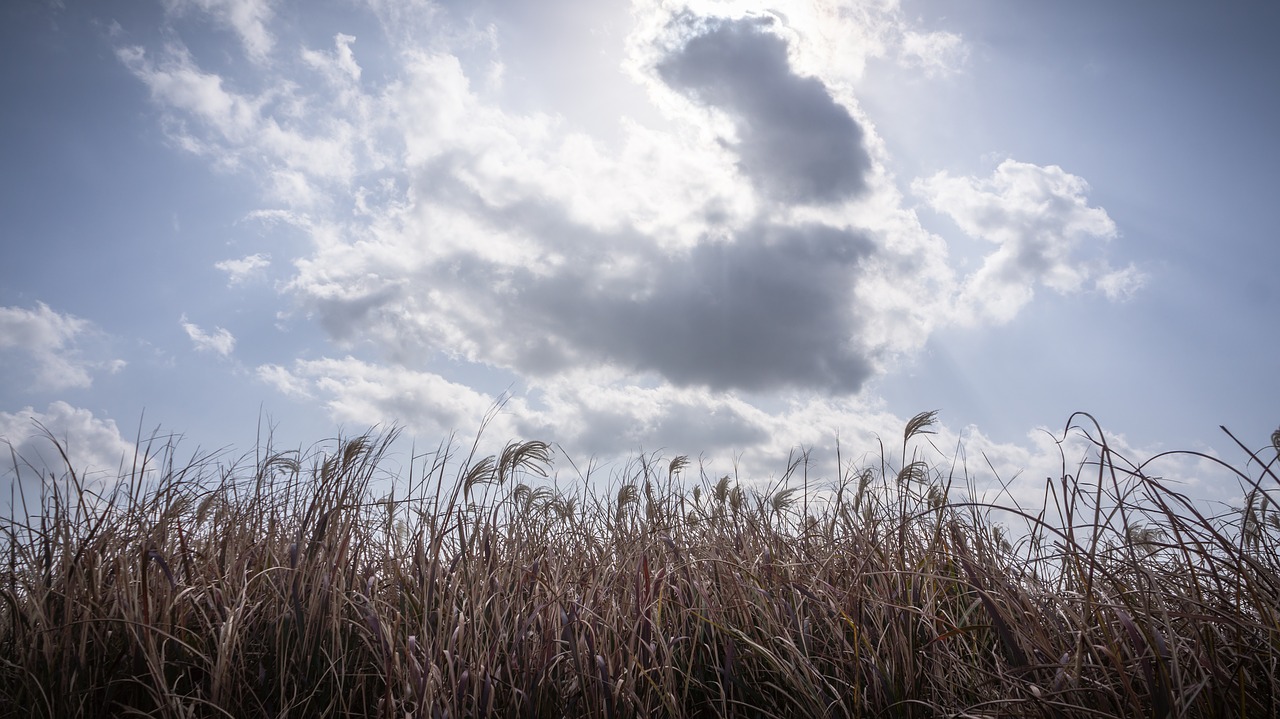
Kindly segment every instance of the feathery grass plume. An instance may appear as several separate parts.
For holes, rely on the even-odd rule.
[[[155,437],[113,487],[91,490],[72,466],[23,512],[0,520],[0,717],[122,716],[593,717],[1270,716],[1280,698],[1280,525],[1274,503],[1280,448],[1251,451],[1240,469],[1206,455],[1187,453],[1239,478],[1244,504],[1213,515],[1150,471],[1163,455],[1135,464],[1118,454],[1089,415],[1074,415],[1063,433],[1091,443],[1087,459],[1047,484],[1042,508],[972,500],[977,479],[929,445],[910,446],[933,428],[937,413],[927,411],[908,422],[901,453],[863,468],[836,460],[833,480],[811,479],[809,453],[791,457],[781,478],[765,485],[702,473],[686,487],[687,458],[640,457],[602,491],[589,470],[570,482],[553,474],[551,444],[511,441],[495,456],[459,452],[451,437],[432,454],[413,456],[407,478],[382,475],[396,430],[331,441],[304,452],[263,447],[250,458],[227,462],[220,453],[180,461],[173,437]],[[1021,536],[996,524],[996,515],[1026,522]]]

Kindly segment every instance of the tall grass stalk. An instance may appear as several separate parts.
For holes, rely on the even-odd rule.
[[[513,442],[496,455],[462,457],[447,441],[383,497],[373,493],[395,431],[348,438],[306,454],[261,447],[251,462],[223,464],[208,455],[180,463],[173,442],[150,447],[107,493],[94,493],[71,468],[28,509],[0,524],[0,716],[360,717],[932,717],[1164,717],[1275,716],[1280,662],[1280,517],[1275,501],[1278,445],[1253,452],[1239,470],[1246,506],[1214,515],[1114,451],[1088,415],[1073,416],[1068,428],[1094,442],[1094,460],[1046,484],[1042,508],[958,498],[974,481],[958,467],[932,467],[917,450],[933,429],[935,413],[922,413],[907,425],[900,450],[865,466],[846,466],[819,492],[807,452],[793,457],[783,478],[759,490],[695,470],[687,458],[641,457],[606,485],[588,475],[566,485],[552,477],[553,447],[539,441]],[[1025,531],[1010,534],[993,520],[997,513],[1023,521]]]

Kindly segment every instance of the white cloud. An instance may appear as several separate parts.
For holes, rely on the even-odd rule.
[[[61,479],[68,469],[67,461],[87,488],[99,492],[117,477],[122,466],[131,461],[135,450],[134,445],[122,437],[114,421],[99,419],[89,410],[56,401],[43,412],[27,407],[15,412],[0,412],[0,444],[12,449],[18,457],[18,467],[6,466],[0,476],[16,472],[30,509],[34,510],[38,502],[41,485],[53,478]],[[68,457],[65,463],[53,441],[58,442]],[[3,497],[0,502],[8,503],[8,497]]]
[[[527,394],[507,399],[500,414],[493,418],[486,432],[496,439],[519,437],[553,440],[576,460],[594,457],[602,461],[622,461],[629,452],[660,450],[691,453],[709,452],[723,460],[737,458],[744,470],[774,472],[778,450],[785,456],[790,447],[785,442],[799,439],[794,433],[774,432],[788,427],[740,398],[701,389],[638,385],[619,372],[599,368],[573,372],[533,386]],[[383,423],[392,417],[416,435],[431,436],[474,430],[504,398],[447,380],[439,374],[390,365],[379,365],[348,357],[340,359],[298,360],[289,368],[273,365],[259,366],[258,377],[286,395],[317,398],[324,403],[333,421],[369,425]],[[790,428],[810,437],[812,423],[797,423]]]
[[[294,398],[310,399],[312,396],[306,379],[295,375],[283,366],[272,364],[266,364],[258,367],[255,373],[259,380],[275,388],[278,392]]]
[[[906,29],[901,36],[899,54],[900,62],[908,67],[921,69],[931,75],[948,75],[959,71],[968,60],[968,47],[961,36],[950,32],[918,32]]]
[[[54,390],[89,387],[92,383],[91,371],[104,368],[113,373],[118,371],[125,365],[122,359],[100,361],[86,358],[80,346],[81,341],[98,333],[92,324],[81,318],[56,312],[43,303],[37,303],[34,309],[15,307],[0,307],[0,352],[23,356],[34,363],[35,387]]]
[[[258,378],[287,394],[300,397],[321,396],[334,421],[366,426],[385,424],[390,418],[428,436],[459,429],[477,427],[496,399],[464,385],[449,381],[437,374],[369,363],[346,356],[342,359],[297,360],[291,368],[265,364],[257,369]]]
[[[1147,284],[1148,276],[1134,265],[1130,264],[1124,268],[1107,273],[1097,278],[1096,286],[1110,301],[1124,301],[1129,299]]]
[[[271,260],[269,254],[255,253],[236,259],[229,259],[215,263],[214,267],[227,273],[229,285],[233,286],[242,284],[257,276],[261,275],[261,271],[270,266]]]
[[[356,61],[352,47],[356,37],[340,33],[334,37],[335,49],[332,55],[304,48],[301,57],[306,64],[323,73],[332,84],[341,88],[359,84],[362,70]]]
[[[637,454],[657,452],[669,458],[683,453],[695,457],[710,477],[733,474],[751,486],[762,486],[784,474],[789,459],[808,452],[810,487],[824,490],[854,469],[871,468],[879,473],[883,459],[890,478],[903,466],[903,430],[908,420],[867,399],[794,398],[768,411],[741,397],[699,389],[641,385],[616,372],[600,369],[571,373],[532,387],[526,394],[508,399],[486,430],[489,443],[519,438],[553,441],[580,469],[592,465],[614,472]],[[1097,481],[1098,429],[1086,418],[1076,417],[1071,429],[1039,427],[1017,442],[997,442],[975,427],[949,428],[944,413],[933,434],[917,436],[907,444],[907,461],[925,460],[936,473],[935,481],[951,480],[954,497],[1038,511],[1044,504],[1046,478],[1060,494],[1063,474],[1081,481],[1086,490]],[[333,421],[363,426],[383,424],[393,417],[413,435],[435,437],[474,430],[502,399],[448,380],[435,373],[346,359],[298,360],[289,368],[271,365],[259,367],[259,378],[285,392],[322,401]],[[1171,455],[1146,470],[1179,491],[1221,500],[1239,497],[1239,487],[1227,471],[1195,457]],[[1157,454],[1161,447],[1137,447],[1120,435],[1105,433],[1108,446],[1123,468]],[[574,471],[567,460],[556,464],[562,474]],[[1007,514],[999,518],[1017,529],[1017,519]],[[1055,509],[1045,516],[1053,522]]]
[[[981,267],[965,279],[957,301],[956,316],[961,323],[1008,322],[1033,296],[1038,284],[1064,294],[1079,291],[1086,281],[1112,272],[1088,244],[1107,241],[1118,236],[1116,225],[1104,209],[1088,205],[1088,183],[1056,166],[1042,166],[1005,159],[988,179],[954,177],[944,172],[912,182],[913,190],[937,211],[950,217],[966,234],[993,243],[997,248],[985,257]]]
[[[953,32],[922,32],[902,12],[899,0],[874,0],[852,3],[841,0],[780,0],[770,3],[764,11],[756,0],[633,0],[633,14],[638,24],[628,43],[633,69],[652,64],[655,53],[670,50],[675,39],[671,31],[680,17],[741,19],[746,17],[775,19],[783,36],[796,40],[789,49],[795,66],[802,74],[820,76],[835,85],[859,81],[871,59],[892,57],[905,66],[936,74],[953,71],[964,63],[968,53],[964,39]]]
[[[198,351],[211,351],[223,357],[229,356],[234,349],[236,340],[228,330],[220,327],[215,327],[213,332],[206,332],[198,326],[189,322],[185,314],[180,319],[182,327]]]
[[[407,52],[404,72],[380,95],[366,97],[390,123],[380,127],[403,139],[399,180],[355,188],[356,219],[308,220],[315,252],[295,262],[297,273],[284,289],[299,298],[343,345],[368,338],[397,360],[439,352],[540,376],[605,362],[638,371],[653,371],[678,383],[755,387],[789,385],[855,389],[889,353],[914,349],[926,338],[949,275],[937,252],[941,245],[919,227],[873,158],[863,155],[847,175],[850,190],[866,191],[854,206],[840,194],[814,195],[827,168],[819,162],[799,162],[781,183],[757,176],[769,166],[706,135],[706,115],[680,115],[676,133],[625,122],[622,149],[610,155],[599,143],[543,115],[511,115],[480,100],[457,57],[436,52]],[[768,64],[775,83],[802,95],[814,121],[848,136],[851,153],[878,151],[872,129],[816,80],[790,70],[782,42],[767,33],[744,29],[724,52],[745,52]],[[730,105],[763,138],[794,135],[789,116],[768,114],[746,76]],[[756,191],[778,198],[839,204],[823,212],[803,213],[761,198]],[[714,369],[755,355],[762,371],[716,377]],[[717,311],[701,295],[733,292]],[[574,307],[584,308],[572,321],[565,313]]]
[[[165,0],[166,9],[172,14],[179,15],[194,10],[203,12],[220,25],[235,32],[249,58],[260,62],[266,59],[274,45],[274,37],[267,27],[274,15],[271,0]]]
[[[321,201],[320,186],[348,183],[355,169],[355,154],[360,150],[349,121],[308,106],[306,100],[296,95],[298,84],[292,80],[269,84],[269,89],[257,95],[234,91],[224,77],[201,69],[186,47],[174,41],[155,53],[136,46],[117,48],[117,57],[150,91],[153,100],[162,107],[165,130],[181,148],[211,159],[215,166],[229,170],[248,169],[259,173],[269,196],[291,207],[310,207]]]
[[[223,138],[236,142],[246,141],[257,130],[262,101],[225,90],[223,77],[200,70],[184,46],[171,44],[165,47],[159,64],[152,60],[144,48],[134,46],[117,49],[117,58],[149,87],[153,98],[202,122]]]

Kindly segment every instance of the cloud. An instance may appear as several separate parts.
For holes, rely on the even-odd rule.
[[[782,387],[814,387],[854,392],[873,370],[856,335],[862,317],[875,312],[855,306],[858,266],[876,247],[870,235],[847,227],[815,222],[777,223],[758,219],[729,174],[721,174],[717,161],[700,162],[709,149],[632,125],[622,157],[607,158],[591,139],[560,131],[545,117],[508,115],[478,102],[455,58],[418,54],[381,101],[404,138],[404,178],[356,190],[357,222],[317,218],[298,225],[311,234],[315,252],[294,262],[297,272],[286,286],[344,348],[369,339],[396,363],[441,353],[541,377],[600,362],[658,375],[678,384],[755,390]]]
[[[42,389],[57,390],[89,387],[92,383],[91,371],[104,368],[113,373],[122,368],[125,362],[119,359],[100,361],[86,359],[80,347],[80,341],[98,333],[92,324],[86,320],[70,315],[58,313],[41,302],[32,309],[17,307],[0,307],[0,353],[22,356],[34,363],[35,386]]]
[[[968,47],[961,36],[950,32],[920,32],[909,30],[902,32],[898,55],[900,62],[907,67],[920,69],[930,76],[943,76],[953,74],[965,65],[968,57]]]
[[[876,250],[872,241],[859,232],[816,224],[780,225],[760,223],[722,234],[707,233],[691,248],[665,252],[635,232],[599,233],[570,222],[559,209],[535,204],[470,215],[468,224],[452,224],[457,237],[487,238],[491,245],[546,242],[541,257],[526,264],[463,250],[434,261],[429,248],[409,244],[416,233],[355,247],[340,245],[298,264],[301,272],[290,287],[315,312],[334,337],[349,343],[358,338],[372,339],[398,363],[441,352],[539,377],[601,364],[657,375],[675,384],[756,391],[792,387],[855,392],[873,370],[858,336],[862,315],[855,294],[860,263]],[[572,256],[574,261],[546,261],[546,255]]]
[[[1129,299],[1146,285],[1148,278],[1147,274],[1139,269],[1135,265],[1131,264],[1122,269],[1109,272],[1097,278],[1096,287],[1110,300],[1114,302],[1121,302]]]
[[[266,364],[258,367],[255,373],[259,380],[273,387],[279,392],[287,396],[304,399],[312,399],[307,380],[296,375],[283,366],[272,364]]]
[[[924,31],[903,14],[899,0],[851,3],[840,0],[775,0],[764,11],[756,0],[631,0],[635,27],[628,41],[631,69],[638,73],[658,60],[653,53],[665,54],[688,38],[691,18],[707,18],[713,24],[725,21],[755,23],[765,17],[776,34],[789,38],[788,54],[791,65],[799,75],[822,77],[826,87],[847,86],[861,79],[870,59],[887,59],[909,69],[923,70],[930,75],[948,74],[963,66],[969,50],[965,39],[956,33]]]
[[[123,48],[118,57],[148,89],[176,143],[261,183],[265,206],[251,215],[268,229],[305,235],[307,250],[275,265],[293,274],[277,287],[298,313],[326,330],[333,345],[310,358],[262,365],[256,374],[266,387],[325,408],[336,421],[366,424],[400,420],[422,433],[474,428],[499,398],[472,377],[498,375],[523,387],[491,430],[497,436],[544,437],[589,454],[661,447],[741,458],[744,468],[767,474],[798,445],[832,457],[836,433],[859,450],[901,432],[903,421],[859,394],[869,381],[948,322],[993,323],[1014,317],[1041,286],[1065,293],[1091,288],[1114,298],[1139,285],[1139,273],[1113,270],[1096,258],[1099,242],[1119,234],[1104,209],[1089,205],[1087,184],[1057,168],[1006,162],[988,179],[936,175],[911,186],[926,203],[993,247],[978,270],[958,280],[945,238],[924,229],[887,170],[888,152],[850,89],[869,57],[882,57],[935,73],[961,65],[965,49],[958,36],[915,31],[893,3],[779,3],[771,21],[747,18],[747,3],[648,3],[636,2],[636,30],[626,41],[628,69],[647,91],[655,117],[619,117],[616,138],[583,134],[570,118],[504,105],[501,88],[474,85],[503,61],[500,36],[454,42],[465,30],[438,27],[455,19],[435,4],[373,4],[392,46],[373,63],[379,40],[337,34],[330,49],[303,48],[292,65],[281,54],[246,78],[233,67],[214,74],[178,41],[157,49]],[[208,333],[182,319],[196,345],[230,354],[234,338],[223,329]],[[263,268],[266,254],[218,263],[234,283]],[[1007,448],[1008,468],[1029,456]]]
[[[547,369],[562,370],[571,364],[603,361],[657,374],[674,384],[759,391],[798,386],[856,392],[872,370],[855,341],[858,322],[852,292],[860,260],[873,251],[873,244],[860,234],[820,225],[785,227],[762,225],[742,229],[729,240],[706,238],[685,255],[652,257],[644,281],[622,284],[594,282],[590,267],[569,267],[547,279],[516,275],[510,288],[518,312],[513,325],[529,324],[565,342],[561,362]],[[540,358],[528,355],[513,363],[521,367],[538,367]]]
[[[335,36],[335,52],[331,55],[305,48],[302,52],[302,59],[308,65],[326,75],[328,80],[336,86],[343,87],[360,81],[362,70],[355,58],[352,45],[357,39],[353,36],[340,33]]]
[[[218,24],[233,31],[237,36],[249,58],[259,62],[265,60],[274,46],[274,37],[267,27],[274,15],[271,0],[165,0],[166,10],[173,15],[182,15],[193,10],[202,12]]]
[[[503,409],[491,422],[487,432],[500,440],[516,437],[548,439],[555,442],[574,457],[620,458],[620,453],[663,447],[683,452],[722,451],[750,448],[771,440],[769,416],[743,400],[707,390],[666,385],[645,387],[626,380],[625,375],[605,369],[574,370],[543,382],[533,382],[531,391],[522,396],[507,399],[447,380],[437,373],[347,358],[295,361],[290,368],[270,364],[258,368],[258,378],[293,396],[320,399],[335,421],[367,425],[383,423],[390,417],[417,434],[432,436],[475,429],[501,404]]]
[[[223,76],[202,70],[186,47],[175,40],[154,53],[137,46],[116,48],[117,59],[148,87],[153,100],[162,107],[165,131],[181,149],[210,159],[217,167],[228,170],[248,169],[259,173],[268,196],[292,207],[310,208],[326,200],[321,191],[326,185],[347,183],[354,172],[361,147],[354,139],[350,122],[325,112],[315,112],[304,99],[294,95],[298,82],[268,83],[269,89],[257,94],[237,92]],[[360,120],[358,109],[352,119]]]
[[[739,156],[738,166],[758,189],[781,202],[832,203],[853,197],[866,189],[865,176],[872,162],[863,144],[863,130],[847,110],[835,101],[819,78],[798,76],[789,65],[786,41],[768,31],[769,20],[745,20],[715,22],[657,65],[658,75],[670,86],[707,105],[731,114],[738,136],[726,144]]]
[[[937,211],[951,218],[965,234],[996,244],[996,249],[985,257],[980,268],[966,278],[957,301],[956,314],[960,322],[1009,322],[1034,295],[1035,288],[1042,285],[1063,294],[1079,291],[1087,281],[1112,272],[1104,261],[1085,252],[1090,243],[1105,242],[1119,235],[1114,222],[1103,208],[1089,206],[1087,182],[1055,165],[1042,166],[1005,159],[988,179],[953,177],[944,172],[913,182],[912,189]],[[1108,287],[1135,287],[1136,275],[1121,275],[1107,280]]]
[[[761,486],[783,475],[789,459],[808,455],[810,487],[826,490],[853,471],[886,465],[890,478],[905,462],[901,455],[902,435],[907,419],[863,398],[834,399],[817,396],[789,401],[768,412],[737,396],[695,388],[644,386],[608,370],[577,370],[544,382],[534,382],[528,393],[507,400],[496,417],[491,414],[502,398],[447,380],[439,374],[348,358],[297,361],[289,368],[268,365],[258,369],[262,379],[299,395],[321,399],[335,421],[365,425],[384,424],[392,416],[414,435],[437,436],[473,430],[488,416],[487,443],[519,438],[552,440],[581,470],[589,465],[614,473],[639,452],[694,455],[708,476],[734,474],[751,486]],[[906,461],[923,460],[941,477],[950,476],[955,497],[1039,510],[1045,500],[1046,479],[1056,488],[1065,473],[1087,484],[1095,480],[1097,446],[1082,433],[1098,436],[1092,423],[1077,421],[1065,435],[1063,427],[1037,427],[1015,442],[996,441],[973,425],[957,429],[945,425],[945,413],[935,433],[915,438],[908,444]],[[1220,499],[1239,498],[1239,488],[1226,470],[1193,456],[1166,455],[1150,471],[1176,487]],[[1105,433],[1110,448],[1118,457],[1138,462],[1159,453],[1161,447],[1137,447],[1120,435]],[[564,458],[556,464],[562,474],[575,471]],[[996,519],[1018,525],[1018,518],[1003,515]]]
[[[260,366],[257,372],[260,379],[291,395],[323,397],[331,416],[337,421],[366,426],[385,424],[390,418],[424,433],[433,434],[447,433],[456,429],[478,427],[485,414],[493,407],[495,399],[464,385],[449,381],[437,374],[369,363],[350,357],[340,359],[296,360],[291,368],[274,365]]]
[[[100,491],[116,478],[123,462],[132,458],[136,446],[122,437],[114,421],[99,419],[89,410],[75,407],[65,402],[55,401],[43,412],[27,407],[15,412],[0,412],[0,442],[13,450],[19,458],[17,467],[7,466],[0,476],[16,473],[30,508],[34,510],[39,498],[42,485],[54,478],[62,478],[68,468],[50,438],[59,442],[71,466],[89,489]]]
[[[255,253],[238,259],[229,259],[215,263],[215,268],[228,273],[228,283],[232,286],[242,284],[256,276],[260,275],[262,270],[270,266],[270,254]]]
[[[621,143],[612,149],[543,113],[512,114],[476,95],[460,57],[435,45],[399,47],[402,65],[378,85],[362,79],[354,38],[338,33],[331,51],[302,50],[302,67],[277,67],[267,92],[253,96],[231,90],[240,83],[202,69],[187,49],[173,44],[158,53],[124,48],[119,58],[147,85],[173,128],[220,162],[253,163],[267,192],[286,204],[259,214],[284,218],[311,238],[312,252],[291,262],[295,275],[280,287],[347,352],[364,342],[398,365],[445,355],[542,379],[601,365],[683,387],[752,392],[788,390],[854,393],[898,353],[914,351],[947,315],[955,292],[944,241],[924,231],[879,164],[883,149],[847,93],[839,100],[819,74],[800,74],[819,19],[792,14],[785,20],[670,18],[650,40],[649,87],[682,92],[732,118],[728,144],[716,141],[716,118],[661,104],[676,126],[662,130],[624,119]],[[218,264],[236,281],[257,265],[251,257]],[[890,37],[901,37],[905,25],[890,13],[876,21]],[[319,72],[324,82],[304,82],[297,72]]]
[[[229,356],[234,349],[236,340],[228,330],[217,326],[212,333],[206,332],[196,325],[187,321],[185,313],[180,320],[182,327],[193,343],[198,352],[211,351],[223,357]]]

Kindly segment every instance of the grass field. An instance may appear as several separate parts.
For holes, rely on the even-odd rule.
[[[250,459],[229,465],[206,456],[180,462],[177,447],[159,440],[105,496],[96,496],[72,470],[0,527],[0,716],[310,717],[315,716],[444,717],[1253,717],[1276,716],[1280,695],[1280,518],[1275,502],[1280,431],[1273,447],[1242,449],[1239,476],[1245,507],[1213,515],[1111,450],[1091,417],[1078,415],[1067,424],[1093,442],[1093,460],[1046,485],[1043,506],[1027,509],[964,500],[970,479],[910,458],[934,425],[935,413],[922,413],[904,428],[901,447],[882,448],[876,462],[825,478],[797,463],[769,486],[705,476],[684,457],[639,460],[610,481],[553,479],[553,447],[538,441],[515,442],[488,458],[446,442],[384,496],[377,495],[394,431],[344,439],[305,453],[260,448]]]

